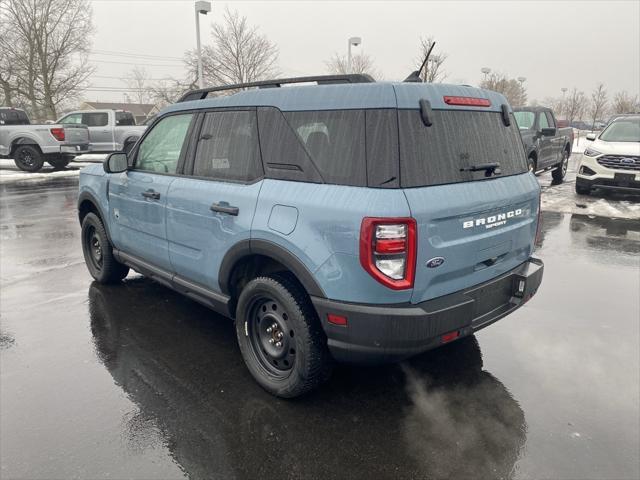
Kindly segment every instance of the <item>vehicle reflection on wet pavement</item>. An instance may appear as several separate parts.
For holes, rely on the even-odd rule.
[[[545,212],[541,243],[536,253],[545,261],[545,276],[539,294],[519,311],[477,334],[397,365],[366,368],[340,365],[327,386],[298,400],[279,400],[261,390],[246,371],[237,347],[232,322],[150,280],[132,274],[123,285],[107,286],[92,283],[82,261],[75,205],[76,182],[68,180],[33,187],[2,185],[0,261],[2,322],[0,330],[0,478],[564,478],[639,478],[640,377],[639,354],[640,228],[638,222]]]

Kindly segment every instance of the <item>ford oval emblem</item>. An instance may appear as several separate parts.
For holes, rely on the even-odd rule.
[[[442,265],[445,261],[444,257],[434,257],[426,262],[426,266],[429,268],[436,268]]]

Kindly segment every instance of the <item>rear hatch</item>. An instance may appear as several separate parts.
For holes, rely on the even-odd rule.
[[[413,217],[417,222],[417,252],[415,279],[412,302],[417,303],[467,288],[491,279],[525,262],[532,255],[536,232],[540,188],[534,176],[528,172],[522,141],[514,117],[509,115],[510,125],[505,125],[502,112],[494,108],[466,110],[462,107],[429,111],[430,126],[426,126],[419,110],[398,110],[401,182]],[[483,170],[471,171],[470,167],[479,166],[499,163],[499,171]]]
[[[89,143],[89,131],[87,125],[75,124],[65,124],[64,127],[65,135],[65,139],[63,143],[73,145],[81,145]]]

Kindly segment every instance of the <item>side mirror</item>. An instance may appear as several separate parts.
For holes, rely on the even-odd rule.
[[[544,136],[555,136],[556,134],[556,128],[542,128],[541,130],[541,134]]]
[[[594,141],[596,138],[596,134],[594,133],[590,133],[585,136],[586,140],[590,141]]]
[[[120,152],[115,152],[108,155],[108,156],[103,163],[103,168],[106,173],[120,173],[126,171],[128,167],[128,162],[126,153]]]

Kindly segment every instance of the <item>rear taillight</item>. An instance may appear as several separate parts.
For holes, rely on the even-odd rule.
[[[50,131],[53,136],[59,141],[64,141],[65,139],[65,133],[64,128],[58,128],[51,128]]]
[[[379,218],[365,217],[362,222],[360,236],[360,262],[364,269],[374,278],[383,285],[396,290],[412,288],[414,283],[416,255],[416,221],[412,218]]]

